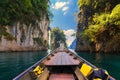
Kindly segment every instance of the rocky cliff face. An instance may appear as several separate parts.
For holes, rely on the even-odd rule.
[[[94,0],[78,0],[79,11],[78,16],[78,23],[76,37],[77,37],[76,48],[77,51],[90,51],[105,52],[112,52],[119,53],[120,51],[120,10],[119,12],[120,8],[119,0],[111,1],[113,0],[100,0],[98,1]]]
[[[80,7],[80,10],[79,10],[80,12],[78,13],[78,26],[77,27],[76,39],[78,40],[76,41],[76,51],[90,51],[90,50],[92,51],[94,47],[90,46],[88,41],[82,36],[85,29],[87,29],[88,26],[88,21],[90,21],[90,18],[91,18],[92,12],[90,11],[91,9],[89,7],[83,6],[83,7]],[[89,10],[89,11],[88,11]]]
[[[44,15],[41,19],[41,21],[35,21],[37,22],[33,25],[30,24],[30,25],[21,24],[20,22],[16,23],[12,26],[5,26],[5,29],[6,27],[8,33],[12,35],[14,38],[15,39],[11,40],[6,39],[6,36],[2,36],[0,42],[0,51],[23,51],[36,50],[47,49],[48,32],[49,21],[46,17],[46,15]]]

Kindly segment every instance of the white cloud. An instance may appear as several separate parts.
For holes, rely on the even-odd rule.
[[[69,7],[70,1],[66,1],[62,2],[58,0],[56,3],[51,5],[51,7],[55,10],[61,10],[63,13],[63,15],[66,15],[68,11]]]
[[[57,2],[54,4],[52,4],[52,8],[57,10],[62,8],[68,4],[70,3],[68,2]]]
[[[67,14],[67,10],[70,8],[67,6],[66,6],[62,8],[63,14],[66,15]]]
[[[66,35],[66,40],[67,38],[66,42],[69,47],[70,45],[73,41],[75,38],[75,36],[71,36],[71,35],[76,33],[75,30],[71,29],[67,30],[64,30],[64,34]]]
[[[65,11],[69,9],[69,8],[70,7],[66,6],[62,8],[62,11]]]
[[[75,30],[71,29],[67,30],[64,30],[64,34],[67,36],[70,36],[75,33]]]

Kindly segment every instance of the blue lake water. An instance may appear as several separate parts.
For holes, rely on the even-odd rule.
[[[0,80],[11,80],[16,76],[32,65],[42,58],[47,55],[47,52],[45,51],[41,51],[37,52],[8,52],[4,53],[6,52],[1,52],[0,55]],[[120,55],[112,54],[99,54],[82,52],[77,52],[78,54],[79,55],[87,60],[93,64],[99,67],[101,67],[108,70],[109,73],[118,80],[120,79]]]
[[[16,76],[29,67],[42,58],[47,55],[47,52],[46,51],[42,51],[40,52],[9,52],[3,53],[5,52],[0,53],[0,80],[11,80]]]

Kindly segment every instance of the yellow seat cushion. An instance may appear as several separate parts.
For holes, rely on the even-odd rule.
[[[96,79],[92,79],[95,80],[103,80],[99,78],[94,78]]]
[[[80,71],[84,74],[82,75],[87,76],[91,71],[92,69],[93,68],[85,63],[83,63],[81,69],[80,67]]]
[[[43,69],[44,68],[42,68],[39,66],[38,66],[33,70],[37,76],[41,74]]]

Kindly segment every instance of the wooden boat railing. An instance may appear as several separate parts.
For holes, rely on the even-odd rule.
[[[75,55],[80,59],[89,65],[93,68],[97,68],[97,67],[86,60],[78,55],[77,54],[76,52],[70,49],[69,49],[73,54],[74,52],[74,56]]]

